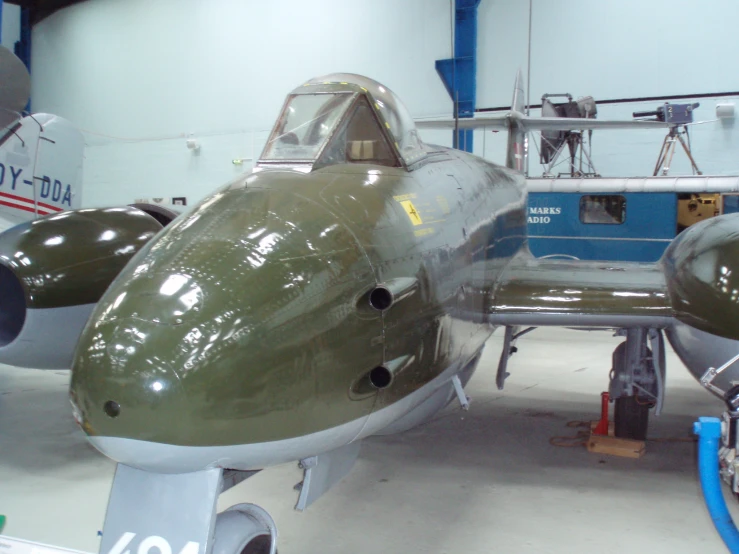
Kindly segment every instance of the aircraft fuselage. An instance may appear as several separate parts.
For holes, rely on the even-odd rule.
[[[98,303],[78,343],[71,390],[85,430],[99,450],[122,463],[156,471],[193,471],[208,467],[252,469],[314,455],[383,430],[426,402],[424,413],[439,410],[451,397],[451,381],[479,352],[494,329],[483,317],[497,275],[513,255],[526,246],[526,195],[522,175],[459,151],[440,148],[412,171],[368,164],[340,164],[306,173],[272,168],[238,179],[213,193],[186,215],[175,221],[135,256]],[[370,296],[380,285],[406,284],[386,310],[371,306]],[[383,368],[385,382],[371,372]]]

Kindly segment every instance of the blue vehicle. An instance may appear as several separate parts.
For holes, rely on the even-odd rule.
[[[536,257],[562,257],[576,259],[652,262],[658,260],[672,239],[689,225],[719,214],[739,211],[739,177],[649,177],[638,179],[529,179],[529,211],[527,219],[530,249]]]

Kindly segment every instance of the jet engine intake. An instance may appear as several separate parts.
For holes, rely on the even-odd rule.
[[[0,347],[3,347],[15,340],[19,334],[25,321],[26,313],[25,293],[19,280],[15,275],[12,270],[4,266],[0,265]]]

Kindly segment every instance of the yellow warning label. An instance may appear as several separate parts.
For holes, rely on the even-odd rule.
[[[419,225],[423,223],[422,219],[413,204],[409,199],[405,201],[401,201],[400,203],[405,210],[414,226]]]
[[[417,197],[416,193],[411,193],[409,194],[392,196],[397,201],[402,201],[412,199],[416,199]]]
[[[414,235],[417,237],[422,237],[428,235],[433,234],[434,230],[433,228],[423,228],[425,229],[421,229],[414,231]]]

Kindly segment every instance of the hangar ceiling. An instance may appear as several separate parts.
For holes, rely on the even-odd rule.
[[[83,0],[5,0],[6,3],[18,5],[31,9],[31,23],[34,24],[58,10],[70,5],[85,1]]]

